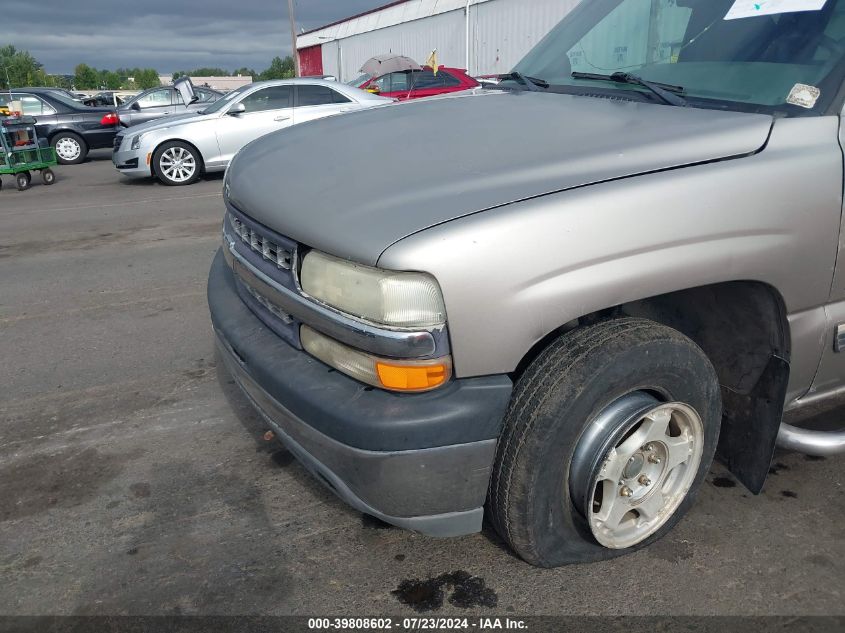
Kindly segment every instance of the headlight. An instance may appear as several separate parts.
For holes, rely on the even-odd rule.
[[[435,279],[426,274],[387,271],[355,264],[315,251],[310,251],[303,260],[300,281],[303,291],[314,299],[338,310],[374,323],[401,328],[427,328],[441,326],[446,323],[445,307],[440,289]]]
[[[137,135],[133,137],[132,136],[131,145],[131,150],[139,150],[140,148],[142,135]]]
[[[420,392],[432,390],[446,383],[451,376],[452,366],[451,357],[420,361],[402,361],[378,358],[342,344],[319,333],[304,324],[300,329],[300,338],[303,348],[311,355],[341,372],[369,385],[393,391],[410,392]]]

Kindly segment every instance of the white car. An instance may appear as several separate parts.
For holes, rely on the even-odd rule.
[[[158,177],[164,184],[175,186],[192,184],[204,173],[224,171],[235,154],[248,143],[264,135],[301,123],[345,112],[364,109],[392,103],[392,99],[381,97],[337,82],[320,79],[289,79],[254,83],[229,93],[200,112],[169,117],[127,129],[117,135],[114,142],[113,164],[123,175],[134,178]]]

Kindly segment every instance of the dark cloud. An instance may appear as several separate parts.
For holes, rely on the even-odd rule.
[[[222,67],[231,70],[245,66],[263,70],[274,56],[290,54],[291,49],[286,0],[77,0],[2,0],[0,19],[0,45],[11,44],[30,51],[52,73],[72,73],[75,64],[84,63],[100,68],[135,67],[154,67],[163,73],[205,66]],[[297,25],[308,30],[384,4],[387,0],[296,0]]]

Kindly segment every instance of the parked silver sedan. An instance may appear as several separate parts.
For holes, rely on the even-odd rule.
[[[157,177],[165,184],[176,186],[192,184],[204,173],[225,170],[233,156],[248,143],[264,135],[297,124],[349,111],[359,110],[387,104],[393,101],[337,82],[319,79],[290,79],[254,83],[230,93],[198,113],[175,116],[124,130],[115,138],[113,164],[123,175],[134,178]]]

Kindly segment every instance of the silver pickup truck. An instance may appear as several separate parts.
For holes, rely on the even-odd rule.
[[[601,560],[645,547],[667,533],[690,508],[715,455],[755,494],[763,485],[776,444],[821,455],[845,451],[845,433],[811,431],[782,423],[785,413],[823,406],[845,393],[845,233],[843,229],[843,118],[845,62],[845,0],[757,3],[732,0],[591,0],[578,6],[494,89],[388,106],[313,122],[256,140],[235,157],[224,182],[223,246],[210,272],[208,296],[216,338],[225,364],[278,437],[315,476],[361,512],[428,535],[451,536],[480,531],[485,510],[501,536],[529,563],[546,566]]]

